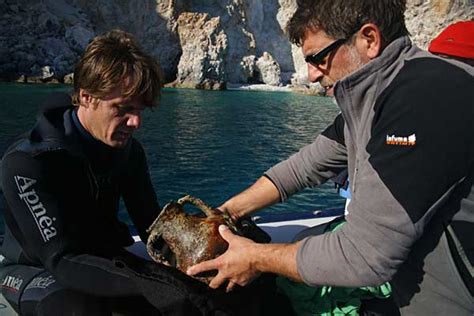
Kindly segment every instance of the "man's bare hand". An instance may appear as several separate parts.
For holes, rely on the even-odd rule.
[[[255,267],[253,254],[255,254],[256,249],[259,245],[248,239],[235,235],[225,226],[221,224],[219,231],[223,239],[229,243],[229,247],[225,253],[215,259],[203,262],[193,266],[187,270],[187,275],[195,275],[207,271],[214,270],[218,270],[218,273],[210,283],[209,287],[216,289],[227,282],[227,291],[231,291],[234,285],[245,286],[254,280],[260,273]]]

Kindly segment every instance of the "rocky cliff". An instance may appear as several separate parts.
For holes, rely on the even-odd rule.
[[[177,77],[172,86],[195,88],[219,90],[225,89],[226,77],[224,61],[228,51],[228,43],[227,36],[222,27],[221,20],[219,16],[211,18],[208,13],[194,13],[188,12],[180,15],[177,22],[180,45],[181,45],[182,53],[178,66]]]
[[[80,0],[0,0],[0,78],[8,80],[41,81],[64,81],[64,76],[72,72],[74,65],[84,48],[92,37],[112,28],[120,28],[134,34],[141,43],[145,50],[158,59],[166,75],[166,81],[178,86],[211,89],[223,89],[227,83],[264,83],[276,86],[291,83],[297,84],[306,83],[306,68],[300,49],[289,43],[284,32],[287,23],[296,8],[295,0],[146,0],[139,1],[127,0],[98,0],[94,1]],[[431,39],[447,25],[455,21],[474,18],[474,0],[408,0],[407,25],[415,43],[425,48]]]

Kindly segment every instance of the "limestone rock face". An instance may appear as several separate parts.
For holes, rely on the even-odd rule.
[[[268,52],[264,52],[262,56],[257,60],[256,65],[259,75],[259,79],[264,83],[270,85],[277,86],[281,85],[281,72],[279,64],[275,60]]]
[[[225,13],[223,15],[223,27],[228,37],[229,47],[227,56],[225,61],[227,77],[228,82],[238,82],[241,75],[237,66],[244,56],[251,55],[256,53],[256,43],[254,35],[248,28],[245,22],[245,13],[244,0],[225,1],[217,0],[216,3],[228,2],[226,6],[223,7]]]
[[[74,74],[72,73],[65,75],[63,80],[64,80],[65,85],[66,84],[73,84],[74,80]]]
[[[85,46],[96,35],[115,28],[119,28],[134,34],[145,50],[159,61],[167,82],[173,82],[177,85],[205,88],[222,88],[227,83],[241,84],[270,82],[277,84],[307,85],[307,68],[300,49],[289,42],[284,31],[296,8],[296,0],[116,0],[38,0],[0,0],[0,79],[32,81],[63,80],[65,75],[71,73]],[[461,20],[474,19],[474,5],[472,0],[407,0],[406,22],[414,43],[425,49],[433,38],[449,24]],[[49,66],[48,76],[43,76],[43,68]],[[267,59],[265,53],[272,58],[273,62],[263,62]]]
[[[64,0],[46,0],[35,2],[24,0],[0,0],[0,77],[6,79],[15,79],[21,76],[26,81],[44,81],[61,79],[65,74],[72,71],[73,67],[85,45],[95,33],[89,20],[81,11]],[[48,71],[43,71],[47,67]]]
[[[279,71],[284,72],[295,72],[295,67],[291,52],[292,46],[284,32],[287,23],[296,8],[296,1],[292,0],[272,0],[268,1],[254,0],[246,0],[244,6],[245,20],[247,27],[252,33],[255,39],[256,49],[255,56],[263,56],[265,52],[269,53],[279,66]],[[280,73],[272,75],[280,77]]]
[[[256,70],[256,56],[254,55],[250,55],[248,56],[244,56],[241,61],[240,64],[241,69],[240,67],[241,78],[238,82],[249,83],[257,83],[258,81]]]
[[[91,1],[85,0],[69,0],[78,8],[88,16],[98,33],[99,34],[115,28],[118,28],[131,33],[135,36],[145,51],[150,54],[158,60],[165,75],[165,81],[171,81],[176,77],[177,67],[181,53],[181,49],[176,29],[177,25],[176,22],[177,18],[182,11],[188,9],[189,4],[187,0],[163,0],[157,1],[147,0],[143,1],[125,0],[118,1],[102,0]]]
[[[78,52],[82,52],[86,47],[90,41],[95,35],[93,31],[81,25],[73,25],[73,26],[65,30],[65,40],[69,47],[74,51]]]
[[[181,45],[182,53],[178,67],[178,72],[175,86],[196,88],[213,89],[219,90],[225,88],[225,72],[224,65],[225,55],[227,51],[227,37],[221,27],[219,17],[210,18],[207,13],[182,13],[178,19],[178,33]]]

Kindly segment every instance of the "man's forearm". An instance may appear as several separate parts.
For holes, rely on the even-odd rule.
[[[257,270],[263,272],[269,272],[288,277],[296,281],[302,282],[302,279],[298,272],[296,257],[300,242],[296,243],[290,244],[255,244],[254,254],[254,265]]]
[[[265,177],[260,177],[254,184],[244,191],[233,197],[220,206],[219,209],[229,212],[234,219],[239,218],[258,210],[278,202],[280,199],[279,191],[269,179]]]

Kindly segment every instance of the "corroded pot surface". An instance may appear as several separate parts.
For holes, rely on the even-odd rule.
[[[212,259],[220,255],[226,251],[228,244],[220,235],[218,231],[219,225],[226,225],[236,233],[239,233],[233,221],[228,215],[212,209],[199,199],[187,195],[176,202],[169,202],[163,209],[160,214],[148,230],[150,234],[147,244],[147,250],[152,259],[162,264],[171,265],[161,252],[160,238],[163,239],[175,256],[176,263],[176,267],[183,272],[186,272],[188,268],[200,262]],[[186,214],[183,207],[185,203],[190,203],[196,206],[205,213],[206,217]],[[213,278],[207,274],[206,276],[197,276],[196,278],[207,283]]]

